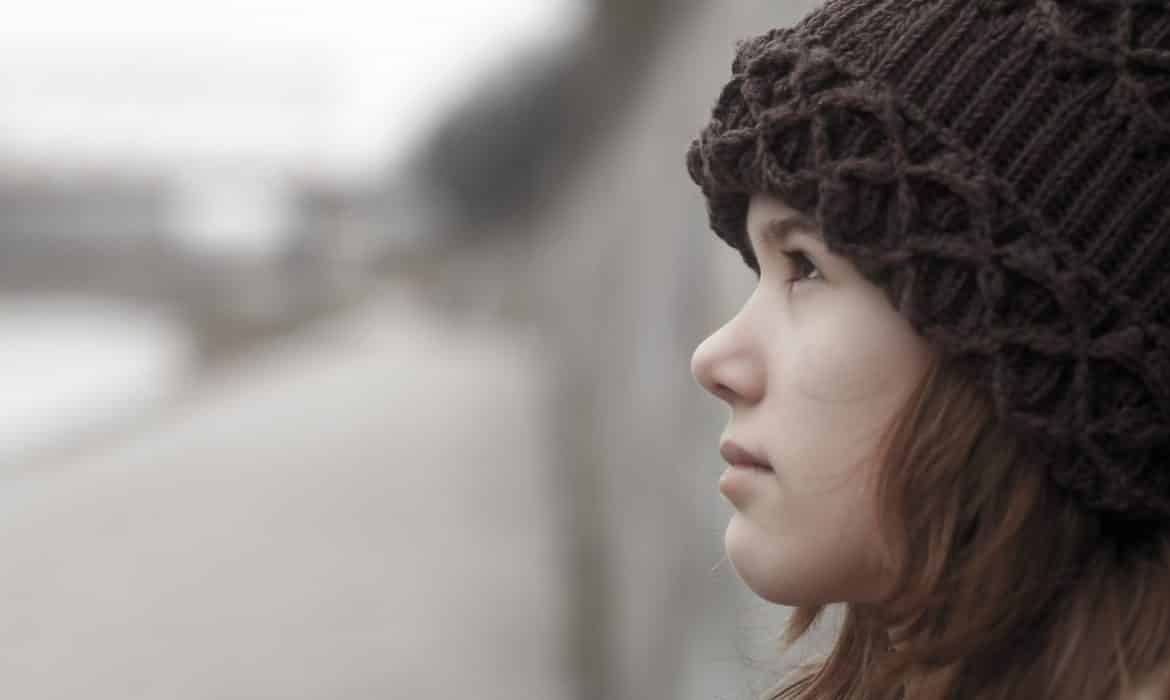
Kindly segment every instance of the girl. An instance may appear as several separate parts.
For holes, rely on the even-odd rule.
[[[787,638],[801,638],[827,604],[845,603],[845,620],[829,658],[802,669],[768,698],[912,698],[1097,699],[1170,697],[1170,145],[1170,13],[1164,0],[831,0],[795,25],[742,42],[709,123],[687,153],[688,170],[705,195],[712,230],[739,253],[760,282],[739,313],[696,349],[691,366],[698,382],[732,409],[719,451],[729,465],[718,487],[735,509],[724,538],[728,556],[745,585],[767,601],[796,606]]]

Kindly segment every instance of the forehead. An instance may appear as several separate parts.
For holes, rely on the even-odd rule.
[[[746,221],[746,226],[749,245],[770,234],[777,234],[781,237],[788,231],[793,229],[806,230],[816,234],[820,228],[814,219],[791,207],[775,196],[764,194],[755,194],[750,198]]]
[[[753,228],[753,222],[757,227],[768,219],[782,218],[799,215],[799,212],[788,205],[781,199],[769,194],[758,193],[750,196],[747,217],[749,229]]]

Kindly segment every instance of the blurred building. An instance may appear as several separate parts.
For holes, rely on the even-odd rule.
[[[158,292],[155,266],[141,264],[159,256],[165,244],[163,237],[169,212],[166,190],[157,179],[123,175],[115,171],[95,169],[88,172],[26,168],[0,163],[0,283],[7,292],[50,290],[88,291],[146,296]]]
[[[301,250],[334,250],[354,235],[354,226],[332,227],[337,217],[322,217],[314,203],[336,187],[330,174],[319,167],[322,134],[329,116],[331,78],[322,65],[300,56],[224,56],[215,51],[155,53],[144,47],[100,48],[82,46],[69,50],[29,49],[0,76],[6,107],[0,119],[0,287],[11,293],[49,293],[98,296],[162,305],[195,324],[207,347],[217,346],[222,324],[234,337],[304,316],[353,283],[336,279],[341,271],[310,268],[338,264],[337,256],[322,255],[306,262]]]

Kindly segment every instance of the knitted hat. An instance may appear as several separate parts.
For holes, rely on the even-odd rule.
[[[891,302],[915,329],[972,372],[994,400],[995,411],[1058,482],[1091,508],[1135,519],[1170,519],[1170,12],[1166,0],[831,0],[791,28],[777,29],[742,43],[709,123],[687,153],[688,170],[707,198],[711,227],[755,269],[744,226],[750,193],[770,193],[819,221],[829,250],[846,257],[888,294]]]

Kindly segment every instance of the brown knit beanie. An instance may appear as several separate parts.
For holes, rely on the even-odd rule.
[[[750,193],[769,193],[819,220],[829,249],[846,257],[883,289],[915,329],[971,372],[992,396],[997,416],[1015,431],[1043,468],[1091,508],[1135,519],[1170,520],[1170,3],[1166,0],[832,0],[791,28],[778,29],[742,43],[709,123],[687,153],[689,174],[706,194],[712,229],[756,267],[746,242],[745,219]]]

